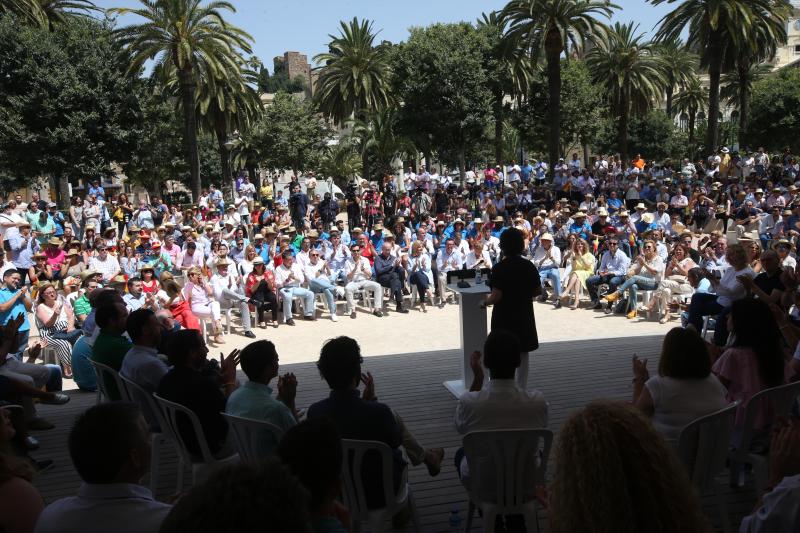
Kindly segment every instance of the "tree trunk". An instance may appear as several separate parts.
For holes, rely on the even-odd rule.
[[[674,80],[674,76],[670,76],[670,78],[666,87],[666,113],[670,120],[673,120],[673,95],[675,82]]]
[[[56,178],[58,190],[58,201],[59,209],[64,210],[68,209],[70,205],[69,180],[67,176],[61,175]]]
[[[623,94],[620,107],[620,115],[618,127],[618,142],[623,169],[629,163],[628,144],[628,135],[630,108],[629,94],[626,89],[623,89]]]
[[[748,89],[749,73],[749,65],[743,64],[738,66],[739,88],[739,132],[738,139],[740,146],[742,143],[742,139],[746,132],[748,126],[749,104],[749,93]]]
[[[722,55],[721,35],[719,31],[712,31],[709,38],[708,51],[710,60],[709,65],[709,96],[708,125],[705,152],[710,153],[716,152],[718,147],[719,131],[719,118],[720,86]]]
[[[549,132],[548,141],[548,153],[550,169],[553,171],[559,159],[560,125],[561,110],[560,105],[561,78],[560,63],[560,56],[563,46],[560,33],[556,30],[551,30],[546,37],[546,49],[549,100],[548,111]]]
[[[197,202],[200,195],[201,188],[199,162],[199,154],[197,136],[197,125],[195,103],[195,96],[196,86],[192,76],[191,68],[179,70],[181,94],[183,100],[184,120],[184,140],[187,160],[190,172],[189,180],[193,198],[193,202]]]
[[[494,147],[496,164],[501,164],[503,157],[503,108],[502,95],[495,95],[494,113],[495,127],[495,140]]]
[[[362,160],[362,180],[370,181],[369,172],[369,156],[366,150],[362,152],[361,156]]]
[[[691,161],[694,161],[695,151],[695,127],[697,111],[698,110],[692,109],[689,110],[688,133],[689,141],[690,157]]]
[[[425,147],[423,150],[423,157],[425,161],[426,169],[428,171],[430,171],[430,168],[432,164],[432,158],[431,154],[430,149],[429,147]],[[419,166],[416,171],[419,172]]]
[[[460,179],[462,184],[466,183],[465,182],[466,176],[466,168],[465,147],[463,142],[459,148],[458,159],[459,157]]]
[[[228,184],[232,184],[232,177],[230,161],[230,153],[225,144],[227,141],[227,128],[224,120],[218,120],[215,129],[215,134],[217,139],[219,151],[223,183]]]
[[[589,145],[582,139],[581,138],[582,143],[583,153],[584,164],[585,168],[589,168]]]

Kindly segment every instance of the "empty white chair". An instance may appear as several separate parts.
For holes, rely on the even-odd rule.
[[[238,460],[238,455],[233,455],[220,459],[215,458],[209,448],[199,420],[194,412],[182,405],[165,399],[153,393],[154,398],[161,410],[165,423],[176,442],[179,454],[182,458],[184,463],[190,464],[192,469],[193,485],[205,479],[215,469]],[[201,460],[197,462],[197,458],[192,456],[180,431],[178,421],[181,416],[187,418],[199,447]],[[183,478],[182,469],[178,475],[178,490],[182,490]]]
[[[391,449],[384,442],[342,439],[343,454],[344,458],[342,471],[344,503],[351,513],[355,533],[359,531],[361,522],[368,522],[371,533],[380,533],[384,528],[384,522],[407,505],[409,506],[415,531],[420,531],[419,519],[410,485],[408,484],[406,470],[396,494],[393,485],[393,458]],[[365,455],[371,452],[380,454],[380,472],[375,474],[382,478],[382,489],[385,506],[379,509],[369,509],[366,500],[366,489],[361,481]]]
[[[754,440],[758,435],[755,425],[760,409],[766,409],[769,414],[771,424],[778,418],[789,414],[795,401],[800,393],[800,381],[767,389],[766,389],[752,396],[745,408],[745,414],[740,438],[736,448],[731,450],[730,457],[731,481],[738,484],[741,464],[750,464],[752,467],[757,494],[762,494],[766,487],[768,475],[769,455],[750,451]]]
[[[681,430],[678,440],[678,456],[686,467],[690,478],[700,494],[713,490],[716,498],[723,528],[726,533],[731,533],[730,518],[728,514],[725,499],[716,480],[717,476],[725,469],[731,436],[733,429],[739,400],[720,410],[696,419]]]
[[[127,390],[124,385],[118,372],[112,368],[108,366],[89,359],[89,361],[93,368],[96,377],[98,394],[96,402],[101,403],[101,394],[108,401],[115,401],[109,396],[108,385],[110,382],[115,384],[119,393],[121,401],[131,401],[131,399],[127,394]]]
[[[470,501],[465,532],[470,530],[475,507],[479,507],[483,515],[484,531],[490,533],[495,531],[495,520],[498,515],[524,515],[527,531],[539,530],[536,511],[537,505],[534,492],[536,485],[545,485],[547,465],[553,439],[553,432],[546,429],[520,429],[516,430],[494,430],[469,432],[463,439],[464,450],[469,470],[467,488]]]
[[[160,454],[164,444],[170,441],[177,448],[176,438],[171,433],[169,424],[165,418],[162,411],[156,403],[152,395],[138,384],[120,374],[121,381],[131,401],[139,405],[148,421],[157,423],[158,431],[151,426],[151,455],[150,486],[151,492],[155,495],[157,490],[160,471]],[[178,452],[178,477],[179,481],[178,490],[182,489],[182,476],[184,468],[183,456]]]
[[[271,439],[275,445],[280,442],[283,432],[281,428],[269,422],[236,416],[225,413],[221,414],[228,420],[229,430],[233,432],[234,441],[239,455],[242,461],[250,463],[258,463],[266,458],[263,452],[266,445],[270,444]]]

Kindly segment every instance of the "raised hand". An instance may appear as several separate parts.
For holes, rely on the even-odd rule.
[[[376,398],[374,386],[374,379],[370,372],[366,372],[361,374],[361,381],[365,387],[361,395],[363,400],[368,401],[374,401]]]
[[[239,363],[239,356],[240,350],[234,349],[226,358],[222,352],[220,354],[220,378],[224,384],[235,382],[236,376],[236,368]]]
[[[646,381],[649,377],[649,372],[647,368],[648,359],[639,359],[635,353],[632,359],[633,365],[633,373],[636,380]]]
[[[279,377],[278,382],[278,398],[287,403],[293,403],[296,397],[297,385],[297,379],[293,373],[287,373],[283,376]]]

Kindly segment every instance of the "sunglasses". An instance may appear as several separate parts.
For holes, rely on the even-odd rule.
[[[353,252],[357,252],[356,253],[360,252],[360,249],[358,248],[354,248],[350,250]]]
[[[319,257],[319,254],[310,254],[310,257]]]

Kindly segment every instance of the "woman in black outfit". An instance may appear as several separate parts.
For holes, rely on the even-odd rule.
[[[491,270],[491,292],[484,302],[484,306],[494,305],[491,322],[491,330],[506,330],[517,336],[521,350],[521,362],[516,379],[519,386],[524,390],[527,384],[528,364],[528,353],[537,349],[539,345],[533,309],[533,300],[541,294],[541,283],[538,271],[533,264],[522,256],[524,249],[524,237],[521,231],[514,228],[508,228],[500,236],[500,247],[503,257]]]

